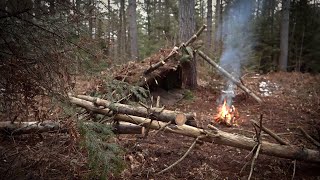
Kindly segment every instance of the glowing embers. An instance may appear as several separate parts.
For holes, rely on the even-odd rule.
[[[224,99],[223,104],[219,105],[217,114],[215,115],[214,120],[219,123],[224,124],[228,126],[238,126],[237,121],[239,118],[239,114],[236,108],[232,105],[228,105],[228,104],[226,100],[225,101]]]

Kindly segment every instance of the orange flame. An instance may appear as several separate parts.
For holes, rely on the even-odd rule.
[[[215,116],[214,118],[216,122],[223,123],[224,123],[229,126],[237,126],[237,121],[236,121],[239,117],[238,111],[236,109],[233,105],[229,106],[227,104],[226,100],[224,100],[224,103],[218,107],[218,112]]]

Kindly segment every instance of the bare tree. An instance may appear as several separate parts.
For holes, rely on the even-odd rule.
[[[129,23],[130,41],[130,51],[131,59],[133,60],[137,60],[138,58],[138,51],[137,34],[137,27],[136,10],[136,0],[129,0],[129,9],[128,7],[129,15]]]
[[[287,71],[288,55],[288,49],[289,23],[289,18],[290,0],[282,0],[282,14],[281,23],[280,42],[280,49],[279,66],[279,70],[282,71]]]
[[[193,34],[195,30],[195,0],[179,0],[179,36],[180,42],[186,42]],[[196,59],[192,57],[189,61],[182,63],[182,72],[183,70],[182,76],[183,82],[186,87],[193,89],[197,87],[197,80],[196,63]]]

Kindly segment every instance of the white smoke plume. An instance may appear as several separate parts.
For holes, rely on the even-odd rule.
[[[251,22],[250,18],[252,18],[252,6],[253,1],[249,0],[235,0],[226,7],[225,8],[225,13],[223,21],[223,24],[221,24],[219,29],[222,30],[223,40],[223,49],[222,54],[220,60],[220,66],[233,75],[238,80],[241,76],[241,67],[246,64],[247,61],[251,52],[251,48],[253,44]],[[219,103],[225,99],[227,100],[228,105],[232,105],[232,98],[235,96],[234,91],[235,85],[229,80],[227,80],[227,83],[222,95]]]

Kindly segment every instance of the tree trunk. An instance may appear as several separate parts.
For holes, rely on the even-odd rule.
[[[88,11],[89,17],[89,37],[92,38],[93,38],[93,16],[92,18],[93,14],[93,0],[89,0],[88,10],[89,12]]]
[[[180,42],[185,42],[189,39],[188,38],[192,36],[195,30],[195,0],[179,0],[179,36]],[[196,63],[196,59],[194,58],[189,60],[189,61],[182,64],[182,74],[183,84],[187,87],[193,89],[197,88],[197,78]]]
[[[279,66],[279,70],[282,71],[287,71],[288,57],[288,50],[289,26],[289,16],[290,0],[282,0],[282,13],[281,24],[280,43],[280,49]]]
[[[126,55],[126,43],[125,45],[126,39],[126,28],[125,23],[126,25],[125,18],[125,0],[120,0],[120,4],[119,21],[119,28],[117,36],[118,42],[118,55],[119,57],[124,59],[124,58]]]
[[[215,32],[214,47],[214,51],[216,54],[220,54],[221,47],[222,33],[222,9],[221,0],[216,0],[215,17]]]
[[[137,31],[137,27],[136,10],[136,0],[129,0],[129,21],[130,43],[130,51],[131,59],[133,60],[137,60],[138,58],[138,44],[137,35],[138,35]]]
[[[210,54],[212,50],[211,47],[212,49],[212,0],[207,0],[207,32],[206,49],[208,54]]]

